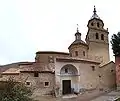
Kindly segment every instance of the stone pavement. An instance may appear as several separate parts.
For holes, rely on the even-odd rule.
[[[115,101],[113,99],[119,98],[120,96],[120,90],[119,92],[117,91],[112,91],[108,93],[99,92],[95,91],[96,92],[87,92],[87,93],[76,96],[77,95],[66,95],[62,97],[56,98],[49,96],[38,96],[40,97],[37,96],[35,97],[36,101]]]
[[[120,98],[120,91],[111,91],[111,92],[104,95],[98,97],[90,101],[114,101],[119,98]]]

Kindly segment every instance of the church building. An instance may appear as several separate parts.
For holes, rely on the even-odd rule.
[[[78,27],[75,36],[75,41],[71,43],[72,44],[68,46],[69,52],[69,53],[62,52],[48,51],[40,51],[36,52],[35,62],[24,62],[14,63],[6,65],[1,66],[1,76],[0,80],[1,82],[6,80],[11,77],[15,79],[15,80],[19,82],[23,82],[26,86],[33,88],[34,88],[34,94],[37,95],[46,95],[55,93],[56,96],[61,96],[67,94],[76,93],[80,93],[84,91],[95,90],[101,91],[105,92],[115,88],[116,84],[115,73],[115,66],[114,62],[110,61],[109,52],[109,33],[108,29],[104,29],[104,23],[103,21],[97,14],[96,8],[94,6],[93,14],[92,16],[89,20],[87,25],[88,29],[86,33],[86,38],[84,42],[81,38],[82,33],[79,32]]]

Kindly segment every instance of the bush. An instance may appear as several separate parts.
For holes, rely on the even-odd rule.
[[[32,95],[32,90],[31,92],[30,88],[26,87],[24,84],[16,82],[12,79],[10,79],[3,83],[4,85],[2,89],[0,89],[0,101],[33,101],[32,98],[29,97]]]

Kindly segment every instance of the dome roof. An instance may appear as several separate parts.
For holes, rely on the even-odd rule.
[[[81,39],[81,34],[78,29],[78,26],[77,28],[77,32],[75,34],[75,40],[68,48],[68,50],[71,46],[76,45],[83,45],[88,47],[88,45],[82,40]],[[77,23],[77,25],[78,25],[78,24]]]
[[[80,45],[80,44],[88,47],[88,45],[82,40],[75,40],[68,48],[68,50],[71,46],[76,45]]]

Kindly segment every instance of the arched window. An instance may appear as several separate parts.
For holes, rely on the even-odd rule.
[[[94,25],[92,21],[91,26],[93,26]]]
[[[105,35],[101,34],[101,40],[104,40],[104,36]]]
[[[85,56],[85,51],[83,51],[83,56]]]
[[[78,56],[78,51],[75,51],[75,56]]]
[[[98,33],[96,33],[96,39],[99,39]]]
[[[65,73],[68,73],[68,68],[65,68]]]
[[[100,27],[99,23],[97,23],[97,27]]]

